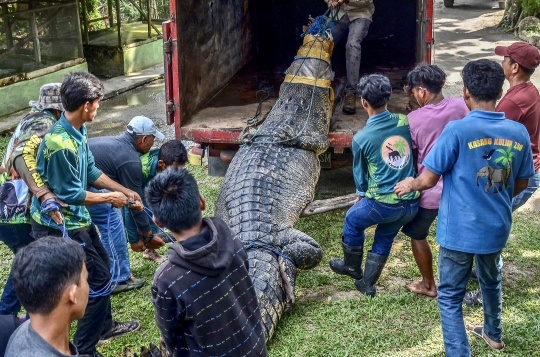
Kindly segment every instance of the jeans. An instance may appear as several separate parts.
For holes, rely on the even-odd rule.
[[[31,232],[31,224],[0,224],[0,240],[6,244],[15,255],[19,250],[33,241],[33,239],[30,234]],[[14,290],[14,287],[11,274],[10,273],[6,282],[2,295],[0,303],[0,315],[17,315],[21,308],[21,305]]]
[[[371,226],[377,225],[375,232],[374,242],[370,251],[376,255],[388,256],[390,252],[394,239],[402,226],[414,218],[418,210],[418,200],[404,201],[397,204],[391,204],[381,203],[373,199],[363,198],[349,209],[345,218],[343,243],[350,246],[363,246],[365,238],[364,230]]]
[[[528,187],[519,194],[513,198],[512,203],[512,211],[514,211],[518,208],[525,204],[532,195],[540,185],[540,172],[539,172],[529,179],[528,183]]]
[[[482,293],[484,316],[484,331],[486,335],[496,342],[502,342],[502,325],[501,321],[502,301],[502,282],[500,272],[497,266],[500,259],[501,251],[489,254],[475,254],[461,252],[440,247],[438,264],[439,271],[438,301],[440,312],[446,356],[467,357],[471,356],[469,343],[467,337],[463,319],[462,305],[474,258],[476,262],[476,269]]]
[[[87,206],[92,222],[98,227],[103,245],[109,256],[111,264],[110,269],[113,281],[120,283],[130,279],[130,263],[122,212],[120,208],[115,208],[110,204],[100,204]],[[112,249],[114,249],[116,254],[116,259],[113,258]],[[93,192],[100,192],[92,187],[89,191]],[[101,192],[109,192],[106,190],[102,190]]]
[[[110,295],[97,297],[89,297],[84,316],[78,320],[77,327],[74,336],[74,343],[78,350],[79,354],[92,354],[96,351],[95,347],[102,333],[108,331],[112,325]],[[88,284],[93,291],[97,291],[104,287],[109,282],[111,278],[109,270],[110,263],[108,254],[104,248],[95,225],[91,225],[90,227],[73,230],[68,232],[70,238],[79,243],[84,243],[83,248],[86,259],[85,263],[88,271]],[[60,240],[62,236],[61,231],[45,226],[41,226],[32,219],[32,236],[37,239],[49,236],[58,236]]]
[[[346,64],[347,76],[346,93],[356,94],[360,75],[361,53],[361,42],[367,35],[371,20],[363,18],[356,19],[352,21],[349,21],[348,15],[344,15],[332,29],[332,35],[335,43],[339,42],[339,41],[348,29],[349,30],[346,47]]]
[[[513,212],[520,207],[526,203],[540,185],[540,172],[539,172],[529,179],[528,183],[528,187],[519,194],[512,199],[512,212]],[[501,255],[498,265],[499,271],[502,269],[503,265],[502,257]]]

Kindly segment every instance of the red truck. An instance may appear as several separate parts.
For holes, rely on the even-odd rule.
[[[177,139],[195,141],[208,150],[209,175],[224,175],[235,149],[239,146],[239,137],[249,121],[262,120],[276,101],[284,75],[302,41],[301,35],[310,15],[314,17],[325,12],[327,8],[324,0],[170,0],[170,19],[163,23],[166,105],[168,124],[174,124]],[[431,63],[433,46],[433,0],[375,0],[375,11],[368,35],[362,42],[361,73],[383,73],[391,79],[394,91],[389,107],[390,111],[406,113],[416,104],[402,89],[407,72],[419,63]],[[366,124],[367,114],[359,107],[355,115],[343,115],[339,107],[335,109],[329,136],[332,145],[327,152],[320,156],[321,166],[326,168],[348,165],[351,161],[350,147],[353,135]],[[335,93],[340,94],[339,83],[343,83],[345,72],[345,38],[335,45],[332,65],[336,75]]]

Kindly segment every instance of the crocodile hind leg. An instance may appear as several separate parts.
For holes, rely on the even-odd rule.
[[[323,253],[321,247],[318,242],[306,234],[298,230],[292,228],[288,228],[281,232],[283,235],[285,244],[282,247],[282,253],[291,259],[298,269],[310,269],[315,267],[321,262]]]
[[[266,335],[266,342],[271,338],[275,330],[276,325],[284,310],[285,306],[285,292],[283,288],[283,282],[277,257],[273,252],[254,248],[247,251],[249,263],[249,274],[252,280],[255,290],[261,314],[262,321]]]

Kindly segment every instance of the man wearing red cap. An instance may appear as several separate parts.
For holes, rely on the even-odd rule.
[[[504,112],[507,118],[522,123],[526,128],[530,137],[536,175],[529,179],[529,184],[527,189],[513,199],[512,208],[514,211],[526,202],[540,185],[540,96],[536,87],[531,83],[530,79],[536,68],[540,62],[540,54],[538,49],[534,46],[525,42],[517,42],[507,47],[499,46],[495,48],[495,53],[504,57],[502,64],[505,76],[511,87],[497,105],[496,111],[500,112]]]
[[[529,133],[534,163],[535,175],[529,179],[527,188],[512,199],[512,211],[514,211],[525,203],[532,195],[540,185],[540,96],[536,87],[529,81],[540,61],[540,51],[534,46],[525,42],[517,42],[507,47],[499,46],[495,47],[495,54],[505,56],[501,64],[503,68],[505,77],[511,87],[497,105],[496,111],[505,113],[506,118],[522,123]],[[464,301],[468,306],[482,305],[482,293],[479,289],[466,294]],[[498,267],[503,267],[501,261]]]

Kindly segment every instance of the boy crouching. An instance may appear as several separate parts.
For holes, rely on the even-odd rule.
[[[154,220],[158,226],[169,228],[171,236],[177,241],[168,248],[168,259],[156,272],[152,288],[152,294],[156,317],[156,321],[169,353],[173,356],[203,355],[212,356],[266,356],[267,352],[258,304],[253,286],[248,274],[248,261],[242,243],[233,236],[228,226],[220,218],[202,218],[202,212],[205,208],[205,202],[199,193],[196,181],[190,173],[184,169],[172,168],[160,174],[150,183],[146,191],[146,200],[154,215]]]

